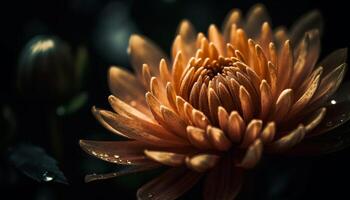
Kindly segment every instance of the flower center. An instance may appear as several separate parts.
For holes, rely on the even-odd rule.
[[[220,56],[218,59],[207,58],[203,61],[199,60],[191,62],[189,66],[185,71],[182,78],[181,83],[180,95],[194,107],[200,110],[210,117],[212,122],[216,125],[217,121],[218,107],[221,106],[225,108],[229,112],[235,110],[242,114],[243,110],[240,101],[242,90],[258,100],[255,88],[248,71],[249,71],[248,66],[234,57],[227,57],[225,58]]]

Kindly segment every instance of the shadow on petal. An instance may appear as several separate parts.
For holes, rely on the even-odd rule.
[[[141,187],[137,192],[137,199],[142,200],[146,200],[144,199],[150,200],[154,199],[155,200],[175,200],[191,188],[197,183],[201,176],[201,174],[190,170],[184,167],[179,167],[177,168],[172,168],[167,171],[158,177],[149,182]]]

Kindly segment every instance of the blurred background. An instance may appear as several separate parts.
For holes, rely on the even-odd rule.
[[[131,68],[126,51],[130,34],[137,33],[145,35],[153,40],[168,53],[178,24],[185,17],[195,25],[197,31],[205,32],[212,22],[219,26],[227,13],[234,7],[239,8],[245,13],[253,5],[260,2],[265,4],[271,16],[273,28],[280,25],[289,26],[305,12],[318,8],[324,16],[325,26],[322,42],[321,58],[339,48],[349,47],[349,34],[348,25],[349,13],[346,1],[337,0],[324,2],[316,0],[292,1],[279,1],[275,0],[263,1],[242,0],[230,1],[142,0],[116,1],[88,0],[47,1],[22,1],[14,0],[1,3],[0,14],[1,73],[0,84],[0,190],[3,196],[8,195],[15,199],[25,195],[26,199],[42,200],[47,199],[108,199],[135,199],[136,189],[159,172],[155,171],[107,180],[84,183],[85,174],[113,172],[122,168],[88,156],[78,146],[79,139],[119,140],[118,137],[111,134],[97,123],[90,111],[92,105],[108,108],[107,70],[111,64]],[[335,153],[314,157],[300,157],[266,158],[248,177],[240,199],[349,199],[348,184],[344,184],[350,179],[350,148]],[[195,199],[201,197],[200,183],[181,199]],[[349,130],[349,122],[341,130]],[[350,77],[349,72],[345,77],[348,82]],[[43,53],[42,48],[51,49]],[[29,53],[37,50],[36,54]]]

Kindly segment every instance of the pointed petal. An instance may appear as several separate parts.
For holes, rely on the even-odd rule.
[[[260,85],[260,92],[261,98],[260,96],[261,104],[260,102],[261,106],[260,117],[262,119],[266,119],[266,118],[269,114],[271,110],[272,104],[273,99],[271,89],[269,85],[266,80],[263,80]]]
[[[300,142],[304,137],[305,133],[305,129],[303,125],[299,125],[296,129],[293,130],[289,133],[276,141],[272,143],[266,147],[269,152],[282,153],[287,150],[291,148]]]
[[[212,147],[212,146],[209,142],[208,135],[207,135],[205,130],[195,127],[191,126],[187,126],[187,128],[188,140],[189,140],[191,144],[200,149],[211,149]]]
[[[313,29],[316,29],[320,31],[320,33],[322,33],[323,27],[323,20],[321,15],[319,11],[317,9],[306,14],[299,19],[292,27],[290,32],[290,36],[291,40],[294,44],[298,44],[304,35],[304,33]]]
[[[287,89],[283,90],[277,100],[276,105],[275,113],[274,118],[277,122],[283,121],[284,118],[288,113],[292,105],[293,95],[293,90],[291,89]]]
[[[315,136],[323,134],[332,130],[344,124],[350,120],[350,94],[349,90],[350,84],[349,82],[344,82],[337,91],[335,95],[332,96],[325,106],[327,111],[325,116],[321,123],[310,133],[309,132],[308,136]]]
[[[256,141],[249,146],[241,162],[236,165],[238,166],[246,169],[250,169],[254,167],[260,160],[262,155],[263,149],[263,144],[261,140],[259,139],[257,139]]]
[[[276,132],[276,127],[275,122],[269,122],[265,127],[262,132],[260,136],[261,139],[264,144],[272,142],[274,140]]]
[[[107,125],[106,128],[111,129],[111,127],[114,133],[121,136],[137,140],[143,141],[147,143],[153,144],[156,146],[168,146],[166,145],[174,146],[179,145],[183,145],[185,143],[174,140],[168,140],[161,138],[155,136],[154,133],[150,132],[149,129],[145,129],[140,122],[134,120],[130,120],[130,118],[125,117],[116,113],[110,112],[110,111],[94,109],[93,112],[97,119],[102,119],[102,125]]]
[[[187,138],[186,131],[186,123],[174,112],[170,109],[164,106],[160,106],[160,110],[162,114],[163,118],[166,123],[167,127],[169,131],[173,131],[176,135],[182,138]]]
[[[207,129],[207,131],[208,137],[211,143],[217,150],[222,151],[227,151],[231,146],[231,142],[222,130],[215,127],[208,126]]]
[[[131,61],[133,68],[137,74],[141,77],[142,73],[142,65],[145,63],[149,65],[150,66],[150,70],[152,75],[159,75],[159,63],[162,58],[167,59],[166,54],[162,52],[162,50],[150,40],[142,36],[138,35],[132,35],[129,40],[129,43],[128,52],[131,58]]]
[[[347,60],[348,49],[347,48],[344,48],[334,51],[321,61],[318,65],[318,66],[322,66],[324,70],[324,74],[328,74],[336,67],[340,66],[341,64],[346,62]]]
[[[218,51],[219,56],[220,55],[224,55],[224,50],[225,48],[224,41],[223,37],[215,25],[214,26],[213,24],[209,26],[208,35],[210,43],[211,41],[214,44]]]
[[[185,155],[171,152],[158,151],[146,150],[144,152],[147,157],[156,162],[158,162],[162,164],[175,167],[178,166],[182,165],[185,161]]]
[[[95,174],[97,173],[90,174],[85,176],[85,183],[88,183],[93,181],[102,180],[113,178],[126,175],[132,174],[136,173],[151,170],[160,167],[160,165],[155,163],[150,163],[152,164],[146,164],[131,166],[124,169],[120,170],[116,172],[107,173],[103,174]]]
[[[241,22],[241,11],[237,9],[232,9],[234,10],[231,10],[224,21],[222,28],[222,30],[224,38],[225,43],[229,43],[230,41],[230,37],[233,23],[239,26],[240,26]]]
[[[186,159],[186,163],[189,168],[198,172],[204,172],[214,167],[218,162],[220,157],[216,155],[208,154],[201,154],[190,157],[187,157]]]
[[[262,127],[262,120],[258,120],[255,119],[251,120],[246,129],[243,140],[241,146],[243,147],[247,147],[251,145],[260,135]]]
[[[135,105],[140,104],[143,106],[145,105],[144,97],[145,90],[140,81],[132,74],[126,71],[121,68],[112,66],[109,70],[108,75],[108,82],[110,90],[114,95],[127,102]]]
[[[137,141],[100,141],[80,140],[79,143],[82,149],[86,151],[89,154],[103,160],[114,163],[126,165],[132,165],[149,164],[154,162],[147,158],[143,153],[145,148],[150,147],[149,144]]]
[[[319,74],[314,78],[303,93],[301,97],[295,102],[291,108],[289,115],[291,117],[297,114],[305,108],[308,104],[314,95],[319,86],[320,78],[321,75]]]
[[[279,92],[289,87],[290,81],[291,76],[293,72],[293,53],[291,45],[289,40],[286,40],[281,50],[278,62],[277,71],[277,81],[278,85],[277,88],[277,92]]]
[[[252,118],[253,114],[253,105],[251,96],[244,86],[240,86],[239,91],[239,95],[241,103],[241,107],[243,112],[243,116],[245,120],[245,121],[249,121]]]
[[[245,28],[246,32],[247,30],[247,35],[251,38],[255,39],[258,35],[260,32],[260,28],[264,22],[269,22],[270,20],[270,18],[268,14],[264,5],[260,4],[255,4],[248,12],[246,18],[247,18]]]
[[[305,123],[305,130],[306,134],[313,130],[316,127],[320,124],[326,114],[326,108],[321,108],[315,112],[314,113],[312,117]]]
[[[329,97],[335,93],[343,79],[344,78],[347,65],[348,64],[344,63],[343,64],[334,69],[332,72],[327,75],[322,79],[317,91],[316,92],[313,97],[311,101],[311,102],[316,104],[317,105],[320,103],[322,103],[328,99]]]
[[[231,140],[236,143],[240,142],[242,138],[243,133],[245,130],[245,123],[243,119],[237,111],[232,111],[229,117],[228,124],[228,134]]]
[[[175,200],[191,188],[197,183],[202,174],[194,172],[183,167],[178,168],[172,168],[168,170],[164,173],[141,187],[137,192],[137,198],[140,200],[151,200],[149,199],[158,200]]]

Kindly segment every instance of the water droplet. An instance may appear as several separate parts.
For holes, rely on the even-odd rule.
[[[346,118],[347,116],[345,113],[341,115],[342,118]]]
[[[326,126],[330,127],[333,126],[333,122],[331,121],[330,121],[326,123]]]
[[[131,162],[127,160],[127,164],[131,164]]]
[[[120,156],[118,155],[114,155],[114,157],[118,159]]]
[[[153,196],[153,194],[149,193],[147,197],[150,198],[154,197]]]
[[[331,100],[331,104],[333,104],[333,105],[337,103],[336,100],[332,99],[334,100]]]
[[[55,178],[53,176],[48,173],[50,172],[45,171],[42,176],[44,181],[47,182],[49,182],[53,180]]]
[[[97,156],[97,153],[94,151],[90,152],[95,156]]]

